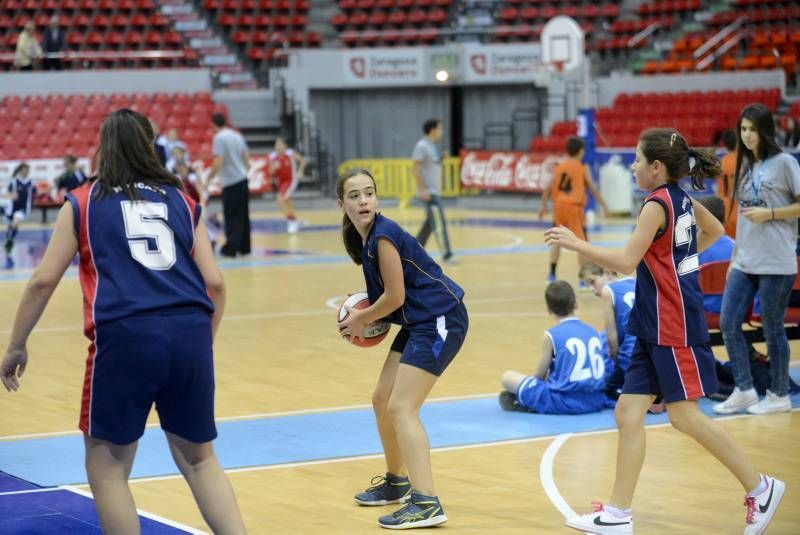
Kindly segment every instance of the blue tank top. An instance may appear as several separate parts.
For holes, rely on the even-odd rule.
[[[626,332],[631,311],[635,301],[635,289],[636,281],[632,278],[624,278],[609,283],[607,287],[611,293],[613,308],[614,308],[615,320],[618,342],[617,365],[626,370],[630,361],[636,339],[636,337]]]
[[[663,208],[665,215],[665,228],[657,233],[637,268],[635,302],[628,326],[628,332],[645,341],[662,346],[683,347],[705,344],[710,340],[704,314],[702,296],[698,281],[699,262],[697,254],[697,231],[690,197],[677,184],[663,184],[646,196],[645,203],[656,202]]]
[[[440,267],[426,252],[416,239],[393,221],[377,213],[361,253],[362,266],[370,302],[374,303],[384,291],[378,260],[378,239],[383,238],[389,240],[397,250],[401,259],[405,288],[405,301],[402,306],[385,318],[389,322],[404,326],[412,326],[417,323],[431,320],[448,312],[463,300],[464,290],[443,273]]]
[[[33,183],[30,178],[26,179],[15,177],[12,181],[9,188],[9,193],[16,193],[17,198],[13,201],[12,210],[12,214],[15,212],[23,212],[26,214],[30,213],[33,199]]]
[[[553,349],[553,356],[546,381],[551,390],[563,392],[598,392],[604,389],[606,381],[607,357],[603,351],[599,333],[595,329],[576,318],[571,317],[562,320],[559,324],[545,332],[550,339]]]
[[[174,187],[137,185],[141,200],[133,201],[121,192],[97,199],[95,181],[76,188],[66,196],[73,209],[75,229],[79,244],[79,273],[84,299],[85,333],[92,339],[94,326],[137,314],[181,308],[197,308],[213,314],[214,307],[208,295],[203,278],[194,259],[195,233],[201,208],[184,192]]]

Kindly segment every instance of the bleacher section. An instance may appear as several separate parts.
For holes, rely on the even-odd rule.
[[[145,114],[158,124],[164,133],[173,128],[177,129],[179,137],[185,144],[193,159],[210,156],[213,133],[210,121],[213,112],[227,112],[224,105],[214,103],[208,93],[179,93],[171,94],[163,93],[147,94],[132,94],[50,95],[45,98],[34,96],[25,97],[9,96],[0,100],[0,160],[9,160],[43,158],[60,158],[69,153],[81,157],[91,157],[98,141],[99,125],[106,114],[118,108],[127,107]]]
[[[308,12],[310,8],[310,0],[204,0],[202,5],[218,26],[257,67],[263,61],[269,62],[281,54],[284,47],[317,47],[322,43],[319,33],[306,31]]]
[[[599,147],[631,147],[636,146],[640,132],[646,128],[661,126],[677,128],[692,146],[712,146],[716,135],[726,129],[734,128],[741,109],[752,102],[761,102],[774,111],[780,102],[780,89],[775,89],[729,91],[619,94],[615,99],[612,108],[600,108],[596,111],[597,143]],[[536,136],[529,147],[532,152],[563,152],[567,136],[575,135],[575,122],[561,122],[553,125],[549,136]]]
[[[444,27],[450,19],[449,9],[454,0],[340,0],[339,5],[340,12],[333,16],[330,22],[339,32],[340,41],[347,46],[387,46],[432,44],[440,38],[440,29]]]
[[[17,38],[26,21],[31,20],[35,23],[39,37],[53,15],[58,14],[59,26],[67,32],[66,43],[67,51],[72,53],[93,52],[110,52],[105,57],[88,59],[77,53],[64,59],[68,67],[137,68],[198,66],[198,55],[188,47],[179,33],[170,28],[169,21],[158,11],[154,0],[0,0],[0,56],[0,69],[9,70],[13,64],[11,57],[15,49]],[[174,57],[137,57],[130,52],[163,50],[182,51]]]
[[[586,43],[594,43],[593,35],[596,26],[601,27],[603,23],[610,23],[619,15],[620,9],[617,2],[599,5],[593,2],[578,0],[573,0],[557,5],[541,0],[506,0],[500,7],[495,16],[497,23],[492,32],[492,41],[507,42],[529,41],[538,38],[542,28],[549,19],[558,15],[564,15],[574,18],[579,24],[586,34]]]

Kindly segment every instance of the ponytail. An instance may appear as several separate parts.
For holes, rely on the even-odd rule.
[[[695,149],[689,148],[688,152],[689,162],[689,174],[693,188],[696,190],[704,189],[704,180],[707,178],[716,178],[722,171],[719,160],[711,149]]]
[[[674,183],[686,175],[690,176],[693,189],[698,190],[704,189],[704,179],[716,177],[722,172],[719,161],[711,150],[705,149],[691,149],[684,138],[677,130],[669,128],[657,128],[644,131],[640,136],[639,143],[642,152],[648,162],[659,161],[665,166],[669,181]]]

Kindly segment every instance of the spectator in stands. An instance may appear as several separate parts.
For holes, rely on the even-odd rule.
[[[221,255],[234,258],[237,254],[248,255],[251,251],[250,221],[249,212],[249,190],[248,186],[249,152],[243,136],[238,132],[227,126],[225,116],[216,112],[212,117],[212,123],[215,133],[212,146],[212,152],[215,158],[208,179],[209,184],[218,174],[222,185],[222,197],[226,242],[221,249]]]
[[[33,71],[33,61],[42,57],[43,53],[42,49],[35,35],[35,27],[33,21],[29,21],[25,23],[23,31],[19,34],[16,45],[14,60],[14,64],[20,71]]]
[[[737,123],[740,141],[735,170],[734,201],[738,200],[740,208],[734,252],[723,296],[721,315],[721,328],[726,348],[733,367],[736,387],[726,401],[714,406],[714,411],[721,414],[730,414],[744,409],[753,414],[791,411],[789,392],[789,348],[783,322],[792,287],[797,274],[797,220],[800,213],[800,165],[792,156],[781,151],[775,142],[775,125],[769,109],[761,104],[751,104],[744,108]],[[771,386],[765,398],[759,402],[754,386],[749,364],[748,346],[741,328],[745,315],[757,291],[761,299],[761,318],[771,364]]]
[[[43,33],[43,39],[42,43],[45,54],[59,54],[63,52],[65,41],[65,31],[59,28],[59,21],[57,15],[53,15],[50,19],[48,28]],[[61,57],[49,57],[45,56],[43,63],[44,70],[63,70],[63,63]]]
[[[781,146],[793,150],[797,148],[800,143],[800,125],[796,119],[788,115],[785,119],[784,128],[781,129],[781,132],[778,140]]]
[[[77,166],[77,158],[73,155],[69,154],[65,156],[63,161],[65,170],[58,178],[56,182],[58,193],[58,198],[63,200],[66,193],[78,187],[86,181],[87,177],[82,168]]]
[[[604,392],[608,373],[612,370],[613,365],[606,355],[602,354],[600,336],[596,330],[574,316],[576,298],[573,288],[566,281],[557,281],[549,283],[545,291],[546,310],[558,321],[555,326],[545,331],[540,362],[534,375],[527,375],[511,370],[504,372],[502,379],[503,392],[499,395],[499,403],[504,410],[517,411],[529,411],[547,414],[578,414],[594,412],[613,405]]]
[[[442,258],[445,263],[454,263],[455,259],[450,244],[445,217],[439,194],[441,179],[442,154],[436,144],[442,137],[443,133],[442,122],[438,119],[428,119],[423,125],[424,136],[415,145],[412,155],[414,176],[416,180],[418,197],[425,203],[426,211],[426,219],[417,235],[417,240],[424,247],[433,231],[437,241]]]
[[[727,152],[721,159],[722,174],[717,178],[717,196],[722,199],[724,204],[725,224],[725,232],[730,238],[735,238],[738,209],[732,201],[737,152],[736,151],[738,136],[733,130],[729,129],[722,132],[721,140],[727,151]]]
[[[151,125],[155,136],[154,141],[154,149],[157,157],[163,166],[166,166],[168,160],[170,155],[169,151],[167,149],[168,142],[166,137],[160,134],[160,129],[158,123],[151,121]]]

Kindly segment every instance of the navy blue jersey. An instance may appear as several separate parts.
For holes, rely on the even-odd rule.
[[[617,365],[626,370],[631,357],[636,338],[632,335],[627,333],[627,327],[631,311],[635,301],[635,291],[636,281],[632,278],[624,278],[612,282],[606,285],[610,293],[614,310],[616,330],[618,342]]]
[[[11,181],[8,192],[12,194],[16,193],[17,198],[12,203],[11,213],[22,212],[26,214],[30,213],[33,199],[33,188],[34,188],[32,180],[18,177],[14,177]]]
[[[600,392],[604,390],[606,379],[607,357],[602,350],[602,346],[599,333],[592,327],[574,317],[562,319],[559,324],[544,332],[550,339],[553,350],[553,358],[546,381],[551,391],[570,392]]]
[[[704,315],[702,295],[699,286],[699,263],[697,253],[697,231],[690,197],[676,184],[664,184],[651,192],[645,199],[645,203],[656,202],[663,208],[665,215],[665,228],[657,233],[637,268],[635,302],[628,326],[628,332],[645,341],[662,346],[683,347],[706,344],[709,340],[708,330]]]
[[[405,300],[402,306],[385,318],[389,322],[405,326],[427,321],[446,314],[462,301],[465,291],[444,274],[441,269],[426,252],[417,240],[393,221],[377,213],[367,238],[361,256],[363,270],[370,302],[374,303],[385,291],[379,269],[378,242],[380,238],[388,239],[397,250],[402,262],[405,290]]]
[[[138,184],[136,188],[142,200],[132,201],[122,192],[100,198],[96,196],[97,184],[92,182],[75,189],[66,196],[72,207],[79,247],[80,267],[79,271],[84,300],[85,327],[87,336],[93,339],[94,326],[133,315],[155,311],[163,313],[171,309],[199,308],[211,314],[214,309],[198,267],[193,258],[196,226],[200,217],[200,207],[179,189],[170,186],[154,187]]]

